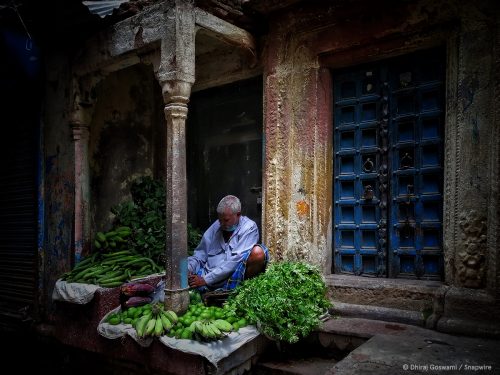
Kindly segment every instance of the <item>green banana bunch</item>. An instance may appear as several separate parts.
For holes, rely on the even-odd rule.
[[[146,328],[148,324],[152,317],[152,314],[148,314],[141,316],[137,322],[135,327],[137,334],[138,337],[144,337],[146,332]]]
[[[146,323],[146,330],[145,328],[144,336],[152,336],[156,326],[156,319],[157,318],[153,317]]]
[[[163,311],[163,313],[174,326],[178,321],[178,317],[177,315],[174,311],[170,310],[166,310],[168,311]]]
[[[151,310],[147,314],[142,316],[137,322],[136,326],[135,326],[138,337],[143,337],[154,336],[159,337],[169,332],[177,322],[177,316],[175,312],[170,310],[164,310],[163,304],[157,302],[152,305]]]
[[[226,321],[227,320],[219,319],[218,319],[213,322],[216,327],[223,332],[231,332],[233,329],[232,324]]]
[[[226,336],[226,332],[230,332],[230,323],[220,320],[220,322],[216,324],[215,321],[205,320],[202,321],[198,320],[191,323],[189,328],[193,331],[194,337],[200,341],[212,341],[220,339]],[[221,330],[218,326],[224,326],[225,331]],[[223,322],[228,324],[221,323]]]

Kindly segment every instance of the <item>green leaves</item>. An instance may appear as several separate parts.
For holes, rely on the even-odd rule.
[[[139,253],[149,257],[159,264],[164,263],[166,228],[166,212],[165,189],[162,181],[156,180],[149,176],[141,176],[132,181],[130,188],[132,199],[125,201],[118,205],[112,207],[111,211],[116,217],[116,225],[124,225],[133,228],[133,233],[129,239],[129,246]],[[202,235],[200,231],[188,224],[187,228],[188,240],[188,254],[192,254],[193,250],[198,245]]]
[[[301,338],[306,336],[319,325],[319,317],[332,305],[326,296],[326,286],[318,269],[312,265],[302,262],[279,262],[269,266],[266,272],[252,279],[244,281],[236,290],[234,294],[229,298],[228,303],[231,309],[244,311],[252,321],[256,321],[261,332],[276,340],[291,343],[295,343]]]
[[[198,228],[194,228],[189,222],[187,226],[188,248],[188,255],[193,255],[195,249],[198,245],[200,242],[202,238],[202,233]]]
[[[129,243],[137,252],[145,255],[157,262],[162,264],[165,250],[165,193],[163,183],[148,176],[142,176],[132,181],[130,189],[132,197],[132,201],[126,201],[112,208],[112,212],[116,215],[116,220],[118,225],[126,225],[133,228],[133,235],[129,238]]]

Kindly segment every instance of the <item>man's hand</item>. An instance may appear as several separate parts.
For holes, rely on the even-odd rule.
[[[203,277],[194,274],[190,274],[189,276],[188,274],[188,281],[189,287],[194,288],[196,288],[207,285]]]

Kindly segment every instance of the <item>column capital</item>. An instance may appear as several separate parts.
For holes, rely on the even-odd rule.
[[[89,125],[80,123],[81,122],[76,122],[70,121],[70,125],[72,130],[72,141],[88,140],[89,138],[90,133],[89,129]]]
[[[189,97],[190,97],[192,83],[179,80],[167,81],[162,84],[162,92],[165,105],[164,110],[166,118],[180,118],[185,119],[187,118]]]

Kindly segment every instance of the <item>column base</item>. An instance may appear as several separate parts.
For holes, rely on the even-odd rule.
[[[187,311],[190,301],[189,291],[188,287],[183,289],[174,289],[176,290],[166,289],[164,291],[165,295],[164,300],[164,306],[166,310],[170,310],[174,311],[178,315],[182,315]]]

